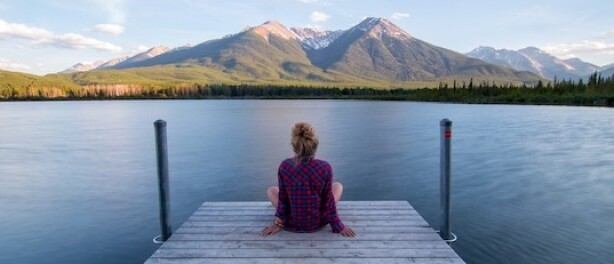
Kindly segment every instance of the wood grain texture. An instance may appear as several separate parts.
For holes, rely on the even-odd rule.
[[[266,226],[272,223],[274,208],[267,202],[205,202],[145,263],[149,264],[160,263],[194,264],[203,263],[247,263],[252,264],[267,263],[361,263],[447,263],[464,263],[460,257],[449,247],[408,202],[404,201],[343,201],[338,204],[338,212],[344,224],[353,228],[358,233],[357,237],[349,238],[333,233],[328,225],[316,233],[296,233],[284,231],[270,236],[262,236],[258,233]]]

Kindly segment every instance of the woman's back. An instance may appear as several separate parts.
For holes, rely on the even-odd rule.
[[[333,182],[333,173],[332,168],[328,162],[314,158],[319,142],[313,127],[306,123],[296,123],[292,129],[291,136],[291,144],[295,154],[294,158],[284,160],[280,165],[278,171],[278,186],[272,186],[267,189],[267,195],[272,204],[276,209],[274,223],[262,230],[261,234],[268,235],[284,229],[296,232],[315,232],[327,224],[330,224],[333,232],[340,233],[345,236],[356,236],[355,232],[350,228],[345,228],[338,216],[335,203],[341,198],[343,187],[339,182]]]
[[[286,219],[286,229],[298,232],[313,232],[318,230],[329,222],[329,215],[333,214],[332,224],[338,226],[342,229],[341,224],[337,216],[334,199],[332,195],[331,185],[332,183],[332,169],[329,163],[322,160],[314,159],[298,162],[294,159],[287,159],[280,164],[278,173],[280,193],[280,201],[277,210],[278,217]]]

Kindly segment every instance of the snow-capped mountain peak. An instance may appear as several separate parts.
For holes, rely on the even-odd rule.
[[[150,48],[146,51],[133,56],[127,59],[131,62],[136,62],[141,61],[158,56],[167,52],[171,50],[169,47],[163,46],[158,46]]]
[[[103,69],[112,67],[120,63],[121,63],[129,58],[129,56],[122,56],[124,57],[120,57],[114,58],[108,61],[96,68],[97,69]]]
[[[77,64],[62,72],[65,73],[78,72],[85,71],[89,71],[97,69],[106,69],[115,67],[117,65],[124,63],[129,63],[141,61],[155,57],[165,53],[171,51],[171,49],[165,46],[156,46],[145,51],[137,54],[133,56],[126,56],[114,58],[106,62],[98,61],[94,63],[85,64],[81,63]]]
[[[61,72],[64,73],[69,73],[78,72],[89,71],[95,69],[104,63],[105,62],[100,61],[97,61],[93,62],[82,62],[78,63],[67,69]]]
[[[311,28],[302,28],[294,27],[290,29],[297,35],[297,36],[304,48],[311,49],[319,49],[324,48],[328,46],[344,32],[343,30],[334,31],[330,31]]]
[[[411,35],[388,20],[383,18],[370,17],[365,19],[360,23],[351,29],[367,32],[371,37],[380,38],[384,35],[395,38],[402,39],[410,39],[413,37]]]
[[[467,53],[468,56],[480,59],[488,62],[515,69],[533,72],[550,79],[559,78],[570,78],[575,79],[583,77],[598,70],[598,66],[582,61],[576,58],[564,60],[556,57],[536,47],[529,47],[515,51],[503,49],[498,50],[493,48],[481,46]]]
[[[168,47],[164,46],[157,46],[150,49],[146,52],[147,55],[153,57],[160,55],[169,51],[170,50],[172,50]]]
[[[369,18],[366,18],[360,23],[356,26],[356,29],[363,31],[368,31],[373,28],[376,24],[380,23],[383,19],[381,18],[371,17],[367,17]]]
[[[249,29],[247,30],[252,31],[261,36],[268,41],[271,34],[278,36],[287,40],[300,38],[292,31],[280,23],[274,20],[270,20],[258,26]]]

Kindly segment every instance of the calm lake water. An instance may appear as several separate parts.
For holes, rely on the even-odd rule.
[[[197,100],[189,101],[0,102],[0,259],[0,263],[141,263],[157,249],[151,239],[159,234],[158,202],[153,122],[161,118],[168,122],[169,161],[171,170],[172,225],[177,228],[205,201],[266,200],[265,188],[276,183],[276,170],[280,161],[292,154],[289,144],[290,127],[297,121],[308,121],[316,127],[321,141],[318,157],[332,162],[336,180],[345,183],[345,200],[408,200],[432,226],[438,226],[439,200],[439,121],[445,117],[453,120],[452,166],[453,184],[453,231],[460,237],[453,247],[467,263],[614,263],[614,109],[578,107],[437,104],[400,102],[338,101]]]

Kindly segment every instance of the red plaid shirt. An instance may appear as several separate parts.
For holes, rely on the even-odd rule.
[[[284,229],[289,231],[300,232],[313,232],[317,231],[327,224],[331,225],[333,232],[337,233],[344,229],[344,226],[337,214],[336,206],[332,192],[333,173],[330,164],[325,161],[316,159],[310,159],[297,164],[295,159],[286,159],[280,164],[278,172],[279,190],[279,201],[276,214],[284,223]]]

